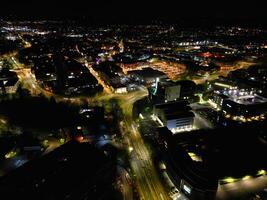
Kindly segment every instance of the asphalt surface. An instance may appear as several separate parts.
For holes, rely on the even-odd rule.
[[[165,200],[170,199],[166,191],[161,182],[154,165],[152,160],[151,155],[138,130],[137,127],[132,118],[132,107],[134,102],[142,98],[148,94],[145,90],[140,90],[133,95],[129,94],[130,95],[125,95],[121,102],[123,102],[120,105],[123,111],[124,116],[123,123],[121,123],[121,128],[124,132],[124,138],[129,149],[131,150],[130,155],[130,163],[134,174],[135,180],[140,197],[140,199],[149,200]]]

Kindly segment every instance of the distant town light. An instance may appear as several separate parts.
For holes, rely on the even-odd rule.
[[[257,173],[258,176],[266,175],[266,171],[262,169],[263,170],[259,170]]]
[[[13,157],[16,156],[17,153],[15,151],[12,151],[8,152],[6,155],[5,153],[5,158],[8,159]]]
[[[223,182],[228,183],[232,183],[236,181],[237,181],[237,179],[230,177],[226,177],[228,178],[224,178],[223,181]]]
[[[65,143],[65,139],[64,138],[60,138],[60,140],[59,140],[61,144],[64,144]]]
[[[246,176],[245,176],[241,179],[243,180],[247,180],[251,178],[252,177],[248,175]]]

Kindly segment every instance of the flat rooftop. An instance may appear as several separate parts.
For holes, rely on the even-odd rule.
[[[195,187],[206,190],[207,189],[215,189],[218,185],[218,181],[225,181],[230,177],[236,180],[240,180],[246,177],[256,177],[266,174],[267,168],[267,160],[264,158],[267,153],[267,137],[265,132],[261,132],[266,129],[266,125],[255,124],[254,127],[251,125],[245,125],[234,128],[223,128],[211,130],[200,130],[176,134],[173,135],[171,132],[164,127],[157,129],[161,139],[167,143],[168,148],[167,148],[173,170],[175,170],[178,176],[184,179]]]
[[[247,95],[243,96],[234,96],[230,97],[230,99],[237,103],[245,105],[258,104],[262,103],[266,103],[267,101],[267,99],[258,95]]]
[[[232,90],[224,91],[221,93],[219,94],[226,96],[231,100],[239,104],[248,105],[257,104],[266,103],[267,101],[267,99],[254,93],[255,92],[247,92],[241,91],[237,89],[236,90]]]
[[[177,101],[165,103],[159,104],[157,104],[156,103],[155,108],[160,109],[166,110],[178,108],[184,108],[188,106],[189,106],[189,102],[184,100],[182,101]]]
[[[145,78],[150,78],[159,77],[166,76],[163,72],[156,70],[155,70],[151,68],[145,68],[141,70],[136,70],[128,72],[130,74],[135,74],[141,76]]]
[[[191,118],[191,117],[193,118],[195,116],[193,112],[187,111],[183,111],[185,112],[175,112],[170,114],[166,114],[166,116],[167,120],[171,120],[179,118]]]
[[[226,128],[211,130],[196,131],[184,134],[184,133],[173,135],[173,141],[175,141],[175,145],[185,152],[186,152],[193,162],[194,168],[204,169],[220,179],[222,178],[231,176],[236,177],[241,177],[248,175],[252,176],[257,175],[258,171],[263,169],[267,170],[267,161],[264,156],[267,154],[267,143],[262,138],[262,134],[260,131],[265,129],[260,127],[257,129],[247,126],[241,127],[228,129]],[[195,155],[202,162],[197,162],[192,159]]]

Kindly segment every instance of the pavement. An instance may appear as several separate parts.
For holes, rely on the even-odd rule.
[[[201,117],[198,113],[193,111],[195,115],[194,122],[194,127],[197,129],[210,129],[214,128],[213,124],[203,117]]]

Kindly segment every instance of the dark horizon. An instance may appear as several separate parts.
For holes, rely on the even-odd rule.
[[[208,1],[204,2],[195,2],[191,0],[184,2],[173,2],[169,0],[165,0],[164,3],[158,3],[150,1],[133,1],[135,2],[110,1],[92,2],[79,0],[66,2],[54,2],[50,0],[37,2],[29,0],[26,2],[13,2],[6,3],[5,8],[1,13],[0,17],[4,19],[29,20],[48,19],[67,19],[85,21],[94,24],[147,24],[160,22],[173,24],[192,25],[196,25],[200,24],[207,25],[239,25],[263,27],[266,28],[267,24],[265,20],[267,18],[267,14],[264,10],[265,6],[255,0],[253,4],[242,3],[242,6],[229,1],[224,1],[212,2]]]

